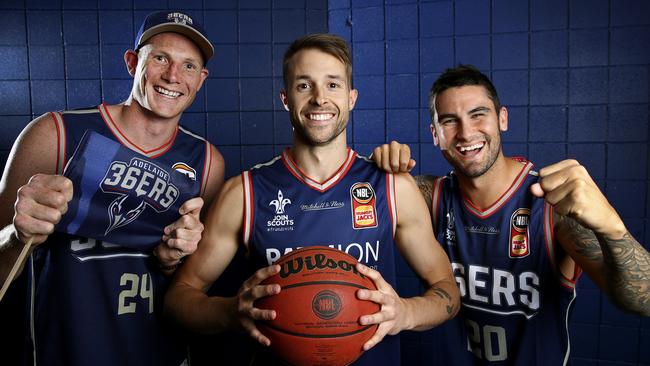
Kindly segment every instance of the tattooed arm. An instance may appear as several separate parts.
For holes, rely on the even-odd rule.
[[[606,293],[613,304],[623,310],[650,317],[650,254],[627,231],[620,238],[597,234],[581,225],[573,219],[566,217],[556,217],[556,223],[555,227],[556,237],[572,259],[576,261],[597,285]]]
[[[572,277],[573,259],[608,296],[613,304],[623,310],[650,317],[650,254],[630,235],[621,219],[583,167],[573,160],[566,160],[540,170],[540,182],[532,188],[533,193],[546,199],[554,208],[554,228],[556,237],[569,256],[560,262],[562,271],[566,277]]]

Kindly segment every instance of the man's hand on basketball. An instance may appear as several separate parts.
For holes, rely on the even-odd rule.
[[[540,181],[531,187],[531,192],[538,197],[542,197],[554,207],[555,212],[561,215],[571,217],[583,226],[605,236],[620,238],[627,232],[624,224],[615,210],[609,203],[589,174],[586,169],[575,160],[565,160],[543,168],[539,171]]]
[[[163,269],[174,269],[182,258],[193,253],[196,249],[201,237],[204,226],[200,220],[200,213],[203,206],[203,199],[198,197],[187,200],[179,209],[180,218],[173,223],[165,227],[162,239],[162,243],[154,249],[154,254],[159,260]]]
[[[36,174],[30,178],[27,184],[18,189],[13,222],[18,239],[24,243],[33,237],[32,246],[44,242],[53,231],[55,226],[68,209],[68,203],[73,197],[73,184],[68,178],[58,175]]]
[[[361,325],[379,324],[378,328],[374,335],[364,344],[363,348],[366,352],[380,342],[387,334],[392,335],[398,334],[401,330],[405,329],[406,316],[404,302],[395,291],[391,285],[385,281],[379,272],[362,264],[358,263],[357,268],[362,274],[372,279],[378,290],[372,291],[362,289],[357,291],[357,297],[362,300],[366,300],[374,302],[381,306],[380,312],[373,314],[365,315],[360,318]]]
[[[278,294],[280,291],[280,284],[260,285],[263,280],[276,274],[280,271],[280,265],[273,265],[258,270],[242,284],[237,296],[237,318],[242,328],[254,339],[263,345],[270,346],[270,340],[259,331],[255,324],[255,320],[274,320],[277,313],[273,310],[254,308],[254,302],[258,299],[267,296]]]
[[[391,141],[390,144],[384,144],[375,148],[371,156],[379,168],[387,172],[394,173],[405,173],[409,172],[414,168],[416,164],[415,160],[411,159],[411,154],[409,146],[406,144],[401,144],[395,141]]]

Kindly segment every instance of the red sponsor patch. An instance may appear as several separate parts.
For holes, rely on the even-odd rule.
[[[353,185],[350,190],[353,222],[353,229],[360,229],[377,227],[376,204],[376,198],[374,190],[370,184],[365,182],[358,182]]]
[[[530,243],[528,229],[530,218],[530,210],[526,208],[519,208],[512,214],[510,222],[509,254],[510,258],[519,258],[526,257],[530,252]]]

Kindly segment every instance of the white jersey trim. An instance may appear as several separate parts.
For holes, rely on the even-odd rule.
[[[52,112],[51,114],[54,120],[56,130],[57,134],[57,153],[56,174],[63,174],[65,168],[66,162],[66,140],[65,125],[63,120],[63,116],[58,112]]]
[[[242,178],[244,199],[243,210],[244,208],[243,217],[243,243],[247,248],[251,238],[253,219],[253,193],[251,175],[250,171],[246,171],[242,173]]]
[[[301,171],[297,164],[294,162],[289,154],[289,149],[284,149],[282,156],[282,161],[290,172],[295,177],[304,184],[320,192],[323,192],[335,185],[343,178],[351,166],[357,154],[352,149],[348,148],[347,151],[347,157],[343,163],[332,176],[323,182],[319,182],[309,177]]]
[[[520,187],[526,178],[529,171],[533,168],[533,164],[530,162],[526,162],[522,169],[509,188],[495,203],[485,210],[481,210],[473,206],[467,199],[463,199],[463,203],[467,210],[471,213],[480,218],[486,218],[498,211],[512,196]]]
[[[396,200],[395,185],[394,175],[388,172],[386,175],[388,202],[390,212],[390,216],[392,223],[392,237],[395,238],[397,222],[398,220],[396,204],[397,204]]]

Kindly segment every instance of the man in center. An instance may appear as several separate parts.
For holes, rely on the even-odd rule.
[[[196,251],[179,271],[166,296],[166,310],[171,317],[194,331],[213,333],[229,329],[242,329],[259,343],[268,346],[271,341],[255,327],[255,320],[271,320],[277,315],[274,310],[254,308],[254,300],[281,292],[278,284],[260,285],[261,281],[277,273],[280,267],[273,264],[281,255],[301,247],[316,245],[328,245],[346,252],[359,259],[358,270],[375,281],[378,291],[358,290],[358,299],[378,303],[382,309],[377,313],[365,315],[359,319],[361,324],[379,324],[377,331],[364,346],[366,352],[353,365],[400,365],[399,339],[393,336],[404,330],[427,330],[455,316],[459,306],[459,296],[447,256],[433,235],[427,208],[412,177],[405,174],[395,175],[384,172],[349,148],[346,143],[346,127],[359,92],[352,88],[351,58],[346,42],[335,35],[316,34],[303,37],[293,42],[285,53],[283,67],[285,89],[280,95],[293,127],[293,144],[278,157],[230,179],[209,211],[203,237]],[[242,244],[257,271],[243,283],[236,297],[208,297],[206,291],[225,269]],[[396,292],[396,260],[400,254],[422,280],[425,290],[420,296],[402,298]],[[370,206],[355,211],[361,205]]]

